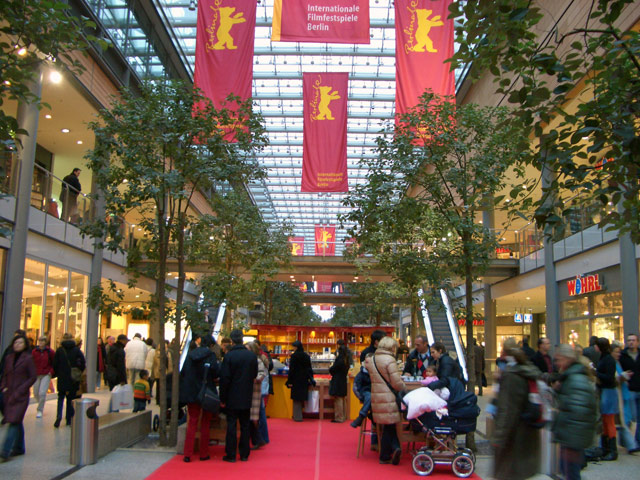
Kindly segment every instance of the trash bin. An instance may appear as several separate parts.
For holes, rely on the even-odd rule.
[[[93,464],[97,461],[98,441],[98,416],[96,411],[99,401],[95,399],[87,398],[73,399],[73,405],[75,410],[75,414],[72,420],[70,455],[70,463],[76,465],[86,465]]]

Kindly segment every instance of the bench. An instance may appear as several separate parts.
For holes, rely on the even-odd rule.
[[[128,447],[146,438],[151,430],[151,410],[147,410],[143,412],[131,413],[109,413],[99,417],[98,424],[98,450],[97,457],[100,458],[117,449]]]

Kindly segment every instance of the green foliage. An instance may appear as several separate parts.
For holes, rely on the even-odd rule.
[[[633,0],[600,0],[589,4],[587,22],[563,31],[561,22],[544,38],[537,36],[550,28],[541,26],[544,12],[527,0],[499,0],[488,2],[455,2],[450,6],[453,17],[460,17],[456,38],[461,47],[451,60],[455,67],[472,62],[471,76],[475,79],[489,71],[495,77],[496,93],[505,97],[513,107],[514,118],[541,140],[531,147],[528,136],[521,137],[521,150],[530,154],[520,160],[539,169],[548,168],[558,176],[540,198],[527,197],[512,207],[524,211],[533,211],[535,220],[549,232],[562,230],[572,204],[566,198],[578,196],[579,202],[597,212],[600,226],[629,233],[636,243],[640,241],[640,185],[638,181],[640,161],[639,109],[640,87],[640,34],[636,31],[622,31],[616,26],[624,20],[624,10],[633,4]],[[568,103],[581,93],[578,108],[569,108]],[[613,159],[602,165],[602,159]]]
[[[374,283],[367,282],[365,283],[351,283],[344,286],[345,293],[355,296],[351,304],[343,307],[336,307],[332,318],[330,322],[337,326],[349,326],[357,324],[368,324],[377,325],[393,322],[393,309],[396,304],[409,304],[410,300],[406,291],[400,286],[395,283],[374,282]]]
[[[265,312],[264,324],[289,325],[307,325],[316,324],[322,321],[320,316],[315,313],[309,306],[304,306],[304,294],[297,285],[290,282],[266,282],[261,299]]]

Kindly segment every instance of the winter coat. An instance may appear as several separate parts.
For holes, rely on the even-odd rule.
[[[374,420],[376,424],[394,424],[402,421],[402,417],[398,409],[395,392],[402,392],[407,389],[402,379],[393,354],[389,351],[384,349],[378,348],[373,356],[366,359],[365,364],[371,378],[372,385],[371,390],[371,406]],[[392,392],[387,385],[387,381],[395,391]]]
[[[4,413],[3,423],[19,424],[23,421],[25,413],[29,404],[30,388],[35,382],[37,377],[35,364],[32,357],[26,349],[19,355],[18,360],[14,362],[16,354],[12,351],[5,356],[4,368],[2,378],[0,382],[0,392],[7,388],[7,391],[3,393]]]
[[[315,381],[313,378],[313,372],[309,355],[301,349],[298,349],[291,355],[289,368],[289,372],[286,385],[291,388],[291,399],[295,401],[306,401],[308,396],[308,388],[310,384],[315,385]]]
[[[267,368],[261,358],[257,358],[257,363],[258,373],[254,381],[252,399],[250,414],[250,421],[259,421],[260,406],[262,399],[262,382],[268,374]]]
[[[98,347],[97,352],[96,371],[101,373],[105,371],[106,369],[107,356],[106,355],[106,349],[104,344],[103,344],[96,346]]]
[[[553,365],[553,361],[549,355],[544,355],[539,351],[537,351],[531,360],[534,365],[543,373],[551,373],[556,370]],[[551,365],[552,367],[550,371],[545,358],[551,359]]]
[[[436,362],[438,380],[426,386],[432,390],[441,389],[449,386],[449,378],[461,379],[459,363],[453,359],[445,352],[441,354],[440,358]]]
[[[238,410],[250,410],[252,401],[254,381],[258,373],[257,358],[255,354],[242,345],[234,345],[224,357],[221,368],[220,375],[220,396],[221,402],[225,404],[227,408]]]
[[[145,365],[144,369],[148,371],[151,376],[152,373],[154,364],[155,356],[156,349],[149,347],[148,346],[148,351],[145,360]]]
[[[485,369],[485,351],[483,347],[479,345],[474,345],[474,364],[476,376],[478,374],[484,373]]]
[[[595,432],[595,426],[597,418],[596,397],[594,385],[589,379],[584,366],[579,363],[574,363],[563,372],[560,377],[561,387],[557,395],[557,402],[558,412],[554,421],[552,428],[556,441],[563,446],[576,450],[583,450],[591,445]]]
[[[371,345],[370,345],[361,352],[360,357],[360,362],[362,366],[365,362],[365,361],[367,354],[371,353],[371,354],[375,353],[376,349],[377,348]]]
[[[521,418],[529,394],[528,379],[535,380],[541,375],[538,368],[528,362],[524,364],[507,364],[501,376],[497,401],[497,411],[495,417],[495,427],[493,440],[495,451],[494,477],[498,480],[523,480],[532,476],[537,473],[540,466],[540,451],[539,430],[528,425]]]
[[[616,363],[612,356],[608,353],[603,355],[602,355],[597,365],[596,374],[598,384],[601,389],[612,388],[616,388]]]
[[[155,379],[160,379],[160,349],[155,349],[153,365],[151,372],[151,377]],[[166,356],[167,356],[165,368],[166,368],[166,375],[171,375],[173,371],[172,354],[168,348],[166,351]]]
[[[417,364],[419,357],[418,351],[414,348],[409,354],[406,360],[405,365],[403,369],[403,374],[407,374],[411,376],[420,376],[417,372]],[[427,365],[432,364],[434,362],[431,356],[427,353],[426,361]]]
[[[54,375],[53,364],[55,352],[49,347],[45,345],[45,349],[41,349],[37,347],[31,352],[36,368],[36,373],[38,376],[43,375]]]
[[[635,360],[629,355],[628,349],[624,349],[622,353],[620,359],[620,365],[624,371],[630,370],[630,371],[634,372],[633,376],[629,379],[628,384],[629,390],[633,392],[640,392],[640,350]]]
[[[337,357],[329,370],[331,377],[329,388],[329,396],[346,397],[347,393],[347,383],[348,385],[347,377],[349,370],[348,360],[346,355],[340,354]]]
[[[71,375],[71,369],[75,367],[84,372],[86,365],[85,358],[82,352],[77,346],[74,340],[65,340],[55,352],[53,365],[55,374],[57,378],[57,388],[58,392],[69,392],[74,393],[78,391],[81,382],[74,382]]]
[[[117,342],[110,348],[107,363],[107,380],[111,389],[117,385],[124,383],[127,383],[127,376],[125,362],[125,352],[123,344],[121,342]]]
[[[192,403],[196,403],[203,384],[205,364],[209,362],[210,366],[207,376],[207,386],[215,391],[215,380],[219,375],[219,366],[215,354],[207,347],[202,346],[189,351],[180,374],[180,403],[187,404]]]
[[[600,359],[601,355],[599,351],[596,351],[595,346],[594,347],[593,345],[588,347],[583,350],[583,355],[589,359],[594,366],[595,367],[598,363]]]
[[[140,370],[145,368],[145,365],[148,347],[140,338],[135,337],[127,343],[124,349],[126,356],[126,369],[135,369]]]

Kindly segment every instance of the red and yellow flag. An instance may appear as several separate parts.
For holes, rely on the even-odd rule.
[[[348,192],[347,163],[347,113],[348,73],[303,73],[303,113],[304,119],[303,160],[301,192]]]
[[[300,256],[304,255],[304,237],[299,236],[297,237],[289,237],[289,244],[292,256]]]
[[[220,108],[231,93],[245,100],[252,96],[253,61],[256,15],[256,0],[198,0],[194,85],[202,90],[204,95],[211,99],[216,108]]]
[[[444,61],[453,55],[454,39],[454,27],[452,19],[447,19],[450,0],[395,0],[396,56],[396,117],[406,113],[417,104],[419,98],[427,88],[440,95],[455,95],[455,80],[454,73]]]
[[[315,256],[334,256],[336,243],[335,234],[335,225],[329,225],[327,226],[315,225]]]
[[[328,43],[370,44],[369,0],[312,0],[308,1],[294,0],[274,0],[274,4],[271,41],[288,41]]]

